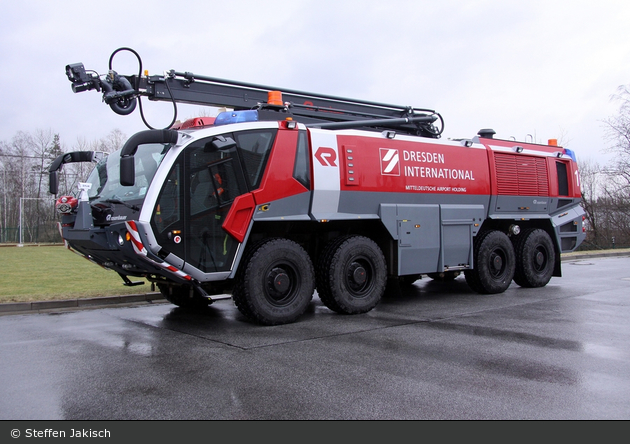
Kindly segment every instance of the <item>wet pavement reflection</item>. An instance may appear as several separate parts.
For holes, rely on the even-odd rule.
[[[190,312],[168,304],[0,316],[0,419],[57,419],[80,420],[113,419],[257,419],[630,419],[630,257],[564,261],[562,278],[554,278],[544,289],[524,289],[513,284],[503,295],[479,295],[469,290],[462,276],[448,283],[422,279],[408,289],[392,288],[380,304],[368,314],[344,317],[329,310],[315,297],[306,314],[296,324],[268,327],[256,326],[240,315],[231,300],[218,301],[201,312]]]

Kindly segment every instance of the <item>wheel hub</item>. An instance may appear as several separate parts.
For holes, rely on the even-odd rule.
[[[353,263],[350,270],[350,275],[353,282],[358,285],[362,285],[366,282],[367,278],[367,274],[365,268],[357,263]]]
[[[491,265],[494,271],[499,271],[502,269],[503,265],[503,259],[500,255],[495,253],[492,257],[491,260]]]
[[[540,267],[544,264],[545,260],[545,256],[542,251],[537,251],[537,252],[534,259],[537,266]]]
[[[291,282],[290,283],[290,278],[284,270],[280,269],[275,269],[271,271],[269,277],[271,286],[274,291],[282,295],[286,293],[289,290]]]

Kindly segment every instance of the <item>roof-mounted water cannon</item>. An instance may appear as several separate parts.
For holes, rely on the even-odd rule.
[[[66,65],[66,74],[68,78],[72,83],[72,92],[77,93],[94,89],[100,92],[100,79],[95,75],[87,73],[82,63],[72,64]]]
[[[139,93],[134,89],[129,81],[126,77],[117,74],[116,71],[110,70],[101,85],[103,89],[103,101],[108,104],[113,111],[120,115],[127,115],[131,113],[135,110],[137,103],[136,97]]]
[[[134,111],[137,103],[136,97],[140,94],[133,87],[128,79],[124,76],[118,75],[116,71],[110,70],[103,80],[96,74],[91,74],[86,71],[82,63],[75,63],[66,66],[66,74],[68,78],[72,83],[72,92],[77,93],[92,90],[103,91],[103,101],[110,106],[113,111],[121,115],[127,115]]]

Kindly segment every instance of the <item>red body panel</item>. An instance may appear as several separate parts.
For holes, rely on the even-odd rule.
[[[248,193],[249,194],[244,194],[236,198],[222,226],[229,233],[240,242],[243,242],[256,205],[253,198],[252,194]]]
[[[252,193],[256,204],[262,204],[286,197],[292,196],[307,191],[303,185],[293,178],[293,174],[298,136],[298,131],[283,129],[282,124],[278,132],[276,138],[269,160],[259,188]]]
[[[456,142],[419,142],[400,139],[390,139],[374,137],[348,136],[339,135],[338,139],[340,159],[341,179],[341,190],[355,191],[359,189],[365,191],[422,193],[473,194],[490,194],[487,150],[463,146]]]
[[[561,147],[526,143],[494,139],[482,139],[481,141],[488,150],[489,165],[493,165],[490,176],[492,194],[539,196],[581,198],[577,163],[567,156],[565,150]],[[568,195],[559,194],[557,167],[557,163],[562,163],[566,166],[568,183]],[[501,179],[501,168],[504,164],[503,185]],[[505,186],[505,182],[511,182],[512,188]],[[507,163],[508,156],[513,159],[511,164]],[[532,181],[528,185],[527,181]]]

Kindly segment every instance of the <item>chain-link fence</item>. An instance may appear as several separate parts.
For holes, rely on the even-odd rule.
[[[3,219],[0,223],[0,243],[14,243],[18,244],[31,243],[60,243],[62,240],[57,226],[58,218],[55,209],[55,203],[54,199],[48,198],[16,198],[15,211],[10,213],[7,211],[0,211]]]
[[[0,243],[14,243],[18,244],[23,243],[61,243],[62,240],[56,223],[47,223],[34,226],[30,226],[28,230],[25,229],[21,238],[19,227],[11,227],[0,230]]]

